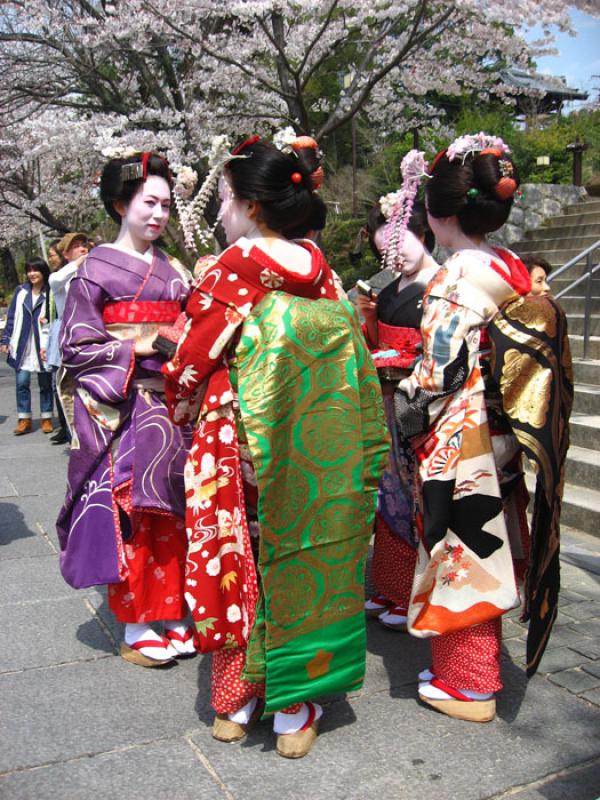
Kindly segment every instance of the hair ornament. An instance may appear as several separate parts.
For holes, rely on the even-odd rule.
[[[302,176],[299,172],[295,172],[291,174],[291,179],[292,183],[296,184],[300,184],[302,181]]]
[[[188,166],[183,166],[177,171],[177,175],[174,187],[174,195],[187,201],[192,195],[197,184],[198,176],[197,172]]]
[[[290,125],[282,130],[276,132],[272,140],[275,147],[282,152],[289,154],[295,153],[294,146],[293,146],[297,139],[297,134]]]
[[[496,185],[495,185],[493,190],[495,195],[501,200],[507,200],[513,197],[518,187],[517,182],[511,177],[502,177]]]
[[[459,137],[451,143],[447,149],[447,155],[449,162],[457,158],[462,158],[463,163],[469,155],[483,154],[487,151],[492,153],[499,158],[503,153],[510,154],[510,149],[501,138],[491,136],[483,132],[473,135],[466,135]]]
[[[402,159],[401,166],[402,184],[400,189],[381,198],[380,205],[382,212],[388,221],[384,233],[383,256],[383,266],[397,272],[401,272],[401,252],[412,209],[421,179],[428,176],[427,167],[423,152],[413,149]]]
[[[477,187],[471,187],[466,193],[466,195],[469,201],[474,201],[480,193],[479,189],[475,188]]]
[[[185,247],[192,251],[197,251],[196,237],[202,245],[207,245],[214,236],[214,231],[218,223],[218,219],[211,228],[207,226],[203,215],[210,199],[217,186],[220,175],[228,162],[235,158],[248,158],[249,155],[239,154],[239,151],[248,145],[259,140],[257,135],[243,142],[232,154],[230,140],[224,135],[213,137],[208,157],[208,172],[196,195],[191,199],[198,177],[196,172],[188,166],[180,167],[177,173],[177,180],[174,191],[174,201],[184,235]]]
[[[171,180],[171,173],[168,161],[163,155],[149,151],[145,151],[141,153],[135,152],[128,158],[141,155],[140,161],[122,165],[121,168],[121,180],[124,182],[141,179],[146,182],[148,175],[148,164],[151,157],[155,156],[161,159],[165,164],[167,168],[169,177],[169,183]]]
[[[500,159],[498,163],[499,168],[501,176],[504,177],[509,178],[513,177],[514,171],[514,166],[511,161],[504,159]]]
[[[236,156],[240,154],[243,149],[260,141],[260,136],[256,135],[252,135],[244,141],[235,147],[235,148],[231,153],[232,156]]]
[[[318,190],[321,186],[324,178],[324,171],[321,163],[323,154],[319,147],[317,142],[312,136],[302,135],[295,138],[291,145],[292,151],[297,155],[300,150],[307,149],[313,149],[318,165],[311,173],[311,177],[312,187],[314,191]]]

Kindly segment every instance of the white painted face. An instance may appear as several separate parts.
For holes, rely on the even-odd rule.
[[[122,220],[122,224],[130,235],[133,241],[145,242],[150,243],[156,240],[163,232],[168,222],[171,204],[171,192],[168,182],[160,176],[150,175],[142,185],[126,207]]]
[[[406,230],[401,252],[401,262],[398,266],[404,275],[410,275],[419,271],[423,267],[425,250],[423,245],[419,239],[410,231]],[[381,253],[385,243],[386,224],[377,229],[374,236],[375,245]]]
[[[255,226],[254,222],[248,215],[248,201],[242,200],[235,197],[233,190],[226,176],[221,176],[219,183],[219,196],[221,203],[219,214],[219,218],[225,233],[228,244],[233,244],[240,238],[247,235]]]

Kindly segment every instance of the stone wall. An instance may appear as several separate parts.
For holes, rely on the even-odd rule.
[[[560,215],[564,207],[584,199],[587,195],[585,188],[571,185],[537,184],[524,184],[520,186],[521,197],[515,200],[508,222],[496,233],[489,237],[500,244],[509,245],[523,239],[525,232],[541,227],[545,219],[552,216]]]

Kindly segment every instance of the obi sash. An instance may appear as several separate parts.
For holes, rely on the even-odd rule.
[[[103,320],[105,325],[129,323],[150,323],[171,324],[176,320],[182,308],[178,301],[135,301],[121,301],[107,304],[103,311]]]
[[[404,369],[412,368],[422,349],[422,337],[419,329],[395,326],[389,325],[378,320],[377,324],[379,345],[378,349],[372,353],[377,368],[386,367],[394,367]]]

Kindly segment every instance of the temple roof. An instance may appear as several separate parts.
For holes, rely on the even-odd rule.
[[[523,95],[531,92],[543,96],[543,101],[549,104],[560,104],[565,101],[576,100],[588,100],[588,94],[567,86],[564,77],[546,75],[514,67],[500,69],[500,76],[504,83],[516,90],[523,89]],[[519,95],[518,90],[515,94]]]

